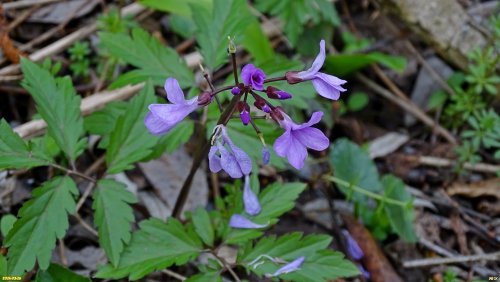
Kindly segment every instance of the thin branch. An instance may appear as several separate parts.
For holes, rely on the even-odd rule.
[[[161,271],[163,273],[171,277],[175,278],[180,281],[184,281],[188,278],[182,275],[172,271],[168,269],[165,269]]]
[[[51,166],[58,169],[63,171],[71,175],[77,176],[84,179],[89,181],[93,183],[96,183],[96,179],[93,178],[86,175],[75,170],[69,169],[64,167],[57,164],[50,164],[50,166]]]
[[[488,261],[492,260],[495,261],[500,260],[500,252],[493,252],[495,253],[484,254],[465,256],[460,256],[448,258],[437,258],[421,259],[403,262],[403,266],[407,268],[420,267],[425,267],[429,266],[446,264],[459,263],[478,261]]]

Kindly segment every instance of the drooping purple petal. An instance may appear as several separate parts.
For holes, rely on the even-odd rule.
[[[219,172],[222,168],[221,163],[221,159],[220,157],[216,155],[216,153],[218,150],[217,146],[211,146],[208,156],[209,160],[209,167],[211,171],[211,172],[215,173]]]
[[[299,170],[303,167],[304,163],[307,158],[307,150],[305,146],[300,143],[300,141],[292,137],[290,143],[289,151],[287,153],[287,158],[290,164],[295,168]]]
[[[268,224],[258,224],[253,222],[242,215],[237,214],[233,214],[230,219],[229,223],[230,227],[234,228],[247,229],[255,229],[264,228],[268,226]]]
[[[177,80],[174,78],[170,77],[166,79],[164,86],[165,92],[166,90],[168,100],[172,103],[175,104],[181,104],[185,103],[185,99],[184,94]]]
[[[325,46],[325,41],[321,39],[320,44],[320,50],[311,67],[307,70],[297,73],[296,76],[304,80],[309,80],[313,79],[314,76],[321,68],[322,67],[326,57]]]
[[[257,196],[256,195],[252,190],[250,186],[250,180],[248,175],[245,176],[245,177],[243,193],[243,200],[245,211],[248,214],[254,216],[260,213],[261,209],[261,206]]]
[[[243,174],[246,175],[250,174],[250,173],[252,169],[252,165],[250,157],[241,149],[237,147],[232,143],[229,145],[237,162],[240,169]]]
[[[357,242],[355,241],[347,230],[342,230],[342,232],[347,242],[347,250],[352,258],[355,260],[360,260],[364,255],[364,254]]]
[[[185,117],[198,108],[197,101],[197,97],[193,98],[193,99],[186,101],[182,104],[152,104],[148,106],[150,113],[146,116],[145,120],[145,124],[149,131],[153,134],[162,134],[167,132],[185,118]]]
[[[338,100],[340,96],[340,92],[347,91],[340,85],[346,82],[346,81],[337,78],[333,76],[322,73],[318,73],[312,81],[314,87],[320,96],[327,98],[327,99]]]
[[[305,146],[311,149],[318,151],[322,151],[328,148],[330,143],[328,138],[324,134],[321,130],[311,127],[307,127],[302,129],[292,131],[293,136],[298,140]]]
[[[240,178],[244,175],[243,174],[235,156],[228,151],[223,145],[219,144],[217,146],[221,156],[221,166],[223,170],[227,173],[233,178]]]
[[[275,277],[280,275],[285,274],[299,270],[305,259],[305,258],[306,257],[302,256],[289,263],[280,268],[271,275],[271,277]]]
[[[290,130],[286,130],[281,136],[277,138],[273,146],[274,150],[278,156],[283,157],[285,157],[289,149],[292,137],[291,135],[291,131]]]

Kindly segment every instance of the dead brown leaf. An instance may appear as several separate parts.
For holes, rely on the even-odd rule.
[[[500,200],[500,178],[494,178],[487,180],[478,182],[470,183],[463,183],[457,182],[452,184],[447,190],[448,195],[452,196],[455,195],[460,195],[473,198],[477,197],[486,196],[493,196]]]
[[[5,57],[10,61],[15,64],[19,63],[20,59],[21,56],[25,56],[25,54],[18,50],[13,44],[9,36],[9,31],[7,23],[3,15],[3,9],[0,5],[0,47],[3,51]]]
[[[364,254],[363,261],[364,265],[370,274],[371,276],[371,281],[376,282],[383,282],[387,281],[396,282],[401,282],[403,281],[395,271],[390,263],[369,231],[365,227],[350,216],[344,214],[343,218],[347,226],[348,231],[359,245],[365,255]]]

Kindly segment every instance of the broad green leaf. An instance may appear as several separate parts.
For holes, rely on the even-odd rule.
[[[126,109],[117,120],[115,129],[111,134],[109,144],[106,155],[106,162],[108,166],[108,173],[112,174],[120,172],[124,170],[132,168],[134,163],[142,159],[150,154],[154,145],[156,144],[158,138],[150,134],[144,124],[144,118],[147,112],[148,105],[156,101],[152,84],[148,82],[140,93],[129,102]]]
[[[198,3],[208,8],[213,0],[185,0],[181,1],[177,0],[139,0],[140,4],[158,10],[184,16],[191,16],[191,10],[189,6],[192,3]]]
[[[102,32],[98,34],[104,46],[108,50],[110,54],[138,68],[126,74],[127,79],[119,79],[110,86],[113,88],[119,87],[127,84],[140,82],[150,79],[153,81],[154,85],[163,86],[164,82],[167,77],[173,77],[177,79],[182,88],[189,86],[194,82],[194,77],[191,71],[186,65],[183,59],[178,55],[174,49],[164,46],[155,38],[142,29],[137,28],[132,30],[132,36]]]
[[[333,280],[338,277],[349,277],[359,274],[357,267],[347,260],[344,259],[341,253],[332,251],[327,249],[331,241],[331,237],[326,235],[310,235],[304,236],[300,233],[290,233],[280,237],[272,236],[262,238],[257,242],[253,248],[248,248],[238,259],[238,263],[242,264],[249,270],[260,276],[273,273],[282,266],[271,261],[267,258],[260,255],[266,255],[270,257],[277,258],[290,262],[301,256],[305,256],[305,261],[298,270],[286,275],[279,276],[288,281],[326,281]],[[255,269],[252,265],[258,265]]]
[[[32,96],[36,103],[38,112],[43,119],[47,122],[49,135],[52,137],[71,162],[75,161],[79,154],[83,151],[85,139],[79,140],[84,133],[83,120],[80,113],[80,106],[81,98],[76,93],[71,81],[70,77],[59,78],[55,78],[46,70],[34,63],[24,58],[21,61],[21,67],[24,75],[23,86]]]
[[[214,70],[227,59],[227,51],[228,41],[227,36],[236,37],[236,43],[241,40],[247,27],[252,21],[253,17],[248,9],[246,1],[242,0],[214,0],[212,10],[203,5],[196,3],[190,3],[193,19],[197,27],[196,38],[201,49],[200,51],[204,59],[203,62],[209,69]]]
[[[126,190],[126,186],[122,183],[111,180],[100,180],[95,191],[93,196],[94,222],[98,229],[100,246],[104,249],[110,262],[115,266],[118,266],[119,257],[125,244],[129,242],[131,235],[131,227],[130,223],[134,221],[134,217],[132,209],[129,204],[134,203],[137,201],[134,195],[130,192]]]
[[[214,231],[210,217],[208,213],[204,208],[198,207],[192,214],[192,220],[194,227],[195,231],[205,244],[209,246],[213,246],[214,240]]]
[[[363,109],[368,103],[369,99],[367,94],[363,92],[355,92],[348,96],[347,105],[348,109],[351,111],[359,111]]]
[[[256,65],[267,61],[272,60],[275,54],[270,42],[268,38],[264,33],[259,22],[256,18],[252,18],[251,22],[248,25],[244,31],[244,36],[242,42],[245,49],[252,55]]]
[[[27,144],[16,134],[4,119],[0,119],[0,169],[6,169],[29,168],[39,166],[48,165],[50,162],[50,158],[38,150],[31,150]]]
[[[215,272],[211,272],[201,273],[190,277],[184,282],[222,282],[221,274],[219,272],[213,271]]]
[[[0,225],[1,235],[4,237],[6,237],[9,232],[12,228],[17,219],[14,215],[10,214],[3,215],[0,221]]]
[[[388,198],[408,203],[408,206],[404,207],[387,203],[384,204],[384,208],[392,228],[403,240],[410,242],[415,242],[417,238],[413,225],[414,216],[413,212],[412,197],[406,189],[404,182],[400,179],[392,175],[385,175],[381,180],[382,184],[384,187],[384,196]]]
[[[196,26],[193,20],[189,17],[176,14],[171,14],[168,19],[171,30],[186,39],[194,37],[195,32],[196,30]]]
[[[8,256],[8,265],[9,273],[13,275],[20,275],[25,271],[33,269],[36,260],[41,270],[44,270],[48,268],[56,240],[62,238],[65,234],[68,227],[68,214],[75,212],[75,202],[74,197],[79,194],[75,184],[71,178],[66,177],[56,177],[36,189],[32,191],[33,198],[24,204],[18,214],[18,219],[9,233],[5,241],[5,246],[9,248]]]
[[[372,192],[380,192],[383,190],[379,180],[379,175],[376,166],[370,158],[367,152],[363,151],[359,146],[345,138],[343,138],[336,141],[333,146],[333,149],[330,153],[330,161],[334,169],[334,175],[339,178],[352,184],[359,186]],[[339,189],[349,198],[352,198],[356,202],[361,202],[365,203],[367,197],[346,187],[339,185]]]
[[[402,57],[389,55],[377,52],[373,52],[366,54],[341,54],[331,55],[327,56],[325,63],[325,68],[328,73],[340,76],[345,76],[361,69],[375,63],[379,63],[396,71],[401,72],[406,68],[406,59]]]
[[[303,190],[305,189],[306,185],[302,183],[286,183],[284,184],[276,182],[264,188],[259,195],[259,199],[262,209],[258,215],[251,218],[252,221],[261,224],[275,224],[280,216],[291,209],[295,206],[295,201]],[[261,235],[261,231],[251,230],[233,229],[231,228],[225,238],[225,243],[235,243],[244,241],[253,238],[257,237]],[[239,214],[243,214],[243,208],[241,204],[234,212]]]
[[[66,268],[60,265],[56,264],[51,264],[49,268],[45,271],[41,270],[38,271],[36,277],[35,282],[92,282],[89,278],[81,276]]]
[[[2,255],[0,253],[0,276],[8,276],[8,267],[6,258]]]
[[[101,268],[95,276],[99,278],[111,278],[116,279],[128,276],[130,280],[137,280],[154,271],[166,268],[174,264],[181,265],[186,263],[191,260],[195,259],[202,250],[202,245],[199,240],[188,233],[179,221],[173,218],[168,218],[167,224],[157,219],[144,220],[140,224],[140,230],[133,233],[131,241],[126,247],[120,258],[119,265],[115,268],[110,265],[107,265]]]

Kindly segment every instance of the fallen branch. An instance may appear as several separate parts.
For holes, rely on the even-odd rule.
[[[448,159],[441,158],[429,156],[421,156],[417,158],[420,164],[439,167],[450,167],[455,165],[456,161]],[[480,172],[495,173],[500,172],[500,165],[495,165],[483,163],[478,163],[474,164],[470,163],[465,163],[464,168],[468,170]]]
[[[15,9],[17,9],[31,6],[36,5],[47,4],[55,2],[59,2],[62,0],[21,0],[19,1],[2,4],[4,10]]]
[[[376,93],[386,98],[399,106],[413,115],[425,124],[432,128],[436,130],[436,132],[448,141],[453,144],[457,143],[454,136],[445,128],[438,124],[417,106],[413,104],[410,100],[405,100],[392,94],[390,91],[377,84],[377,83],[360,73],[356,73],[356,78],[368,86],[372,90]]]
[[[446,258],[437,258],[421,259],[403,262],[403,266],[407,268],[420,267],[425,267],[429,266],[446,264],[459,263],[478,261],[500,260],[500,252],[496,252],[494,253],[484,254],[465,256],[461,256]]]

